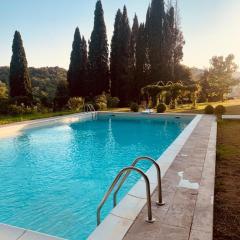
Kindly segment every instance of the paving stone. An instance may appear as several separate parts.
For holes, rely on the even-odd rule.
[[[192,230],[190,236],[189,240],[211,240],[212,238],[212,233],[210,232],[206,232],[194,230]]]
[[[163,224],[159,222],[156,222],[152,224],[143,223],[131,229],[131,230],[124,239],[127,240],[155,240],[188,240],[189,234],[189,229],[185,228],[176,227]]]
[[[192,222],[197,196],[197,191],[193,192],[192,190],[186,189],[178,189],[175,193],[175,195],[172,203],[169,209],[165,218],[165,224],[181,227],[190,227]]]

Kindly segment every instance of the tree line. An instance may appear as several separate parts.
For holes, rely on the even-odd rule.
[[[132,28],[130,26],[126,5],[122,10],[118,9],[115,19],[113,36],[111,42],[111,50],[109,54],[109,47],[103,9],[101,0],[97,0],[94,16],[94,27],[88,44],[83,35],[80,34],[79,27],[75,29],[69,68],[67,75],[67,87],[69,97],[82,97],[90,99],[104,92],[120,99],[121,105],[126,105],[133,101],[139,101],[141,97],[140,92],[141,88],[148,84],[160,81],[166,82],[171,81],[177,81],[177,75],[183,55],[182,49],[184,44],[183,36],[180,30],[177,18],[177,12],[173,5],[165,6],[164,0],[153,0],[147,11],[146,18],[146,22],[139,24],[137,15],[135,15]],[[12,49],[13,53],[10,67],[9,86],[10,92],[10,97],[24,96],[30,99],[33,97],[31,83],[29,76],[26,57],[20,33],[16,31],[14,37]],[[63,89],[63,82],[59,88]]]

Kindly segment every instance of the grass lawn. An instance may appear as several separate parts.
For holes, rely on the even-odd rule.
[[[206,106],[210,104],[211,105],[215,107],[218,105],[222,105],[225,106],[227,111],[226,114],[233,115],[240,115],[240,99],[235,99],[237,100],[231,100],[223,102],[204,103],[197,104],[197,109],[192,110],[191,107],[192,106],[188,104],[180,106],[176,109],[172,110],[168,110],[168,112],[173,112],[186,113],[197,113],[201,114],[204,113],[204,110]]]
[[[216,175],[215,190],[214,225],[214,240],[227,240],[240,239],[240,171],[240,133],[240,121],[223,121],[218,124],[218,139],[217,156]]]
[[[23,115],[19,116],[1,115],[0,116],[0,125],[2,125],[11,123],[24,121],[31,120],[46,118],[60,116],[67,115],[75,113],[71,111],[61,111],[63,112],[58,112],[42,113],[38,113]]]

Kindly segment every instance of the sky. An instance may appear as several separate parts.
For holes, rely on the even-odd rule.
[[[94,11],[96,0],[0,0],[0,66],[5,66],[9,65],[11,58],[11,48],[14,31],[16,30],[20,31],[22,36],[29,66],[39,67],[48,66],[57,66],[68,68],[70,59],[70,55],[74,31],[77,25],[86,39],[90,38],[91,32],[93,27]],[[181,18],[181,27],[185,38],[186,44],[184,48],[184,56],[183,63],[191,67],[203,68],[208,67],[210,58],[215,55],[226,55],[233,53],[236,57],[236,62],[240,64],[240,0],[178,0],[178,4]],[[131,24],[135,13],[137,14],[140,22],[144,22],[146,13],[150,0],[102,0],[105,15],[109,44],[112,36],[115,15],[118,8],[122,8],[124,4],[127,6],[129,18]]]

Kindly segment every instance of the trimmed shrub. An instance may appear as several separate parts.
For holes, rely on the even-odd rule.
[[[218,105],[215,109],[214,113],[216,114],[214,115],[220,116],[224,115],[226,112],[226,108],[222,105]]]
[[[67,104],[69,109],[73,110],[74,111],[79,111],[83,108],[84,102],[83,98],[79,97],[74,97],[69,99]]]
[[[211,105],[207,105],[205,108],[204,112],[206,113],[204,114],[214,114],[214,107]]]
[[[104,94],[100,95],[99,95],[95,97],[95,102],[94,104],[95,110],[99,111],[100,110],[105,110],[107,109],[107,105],[108,101],[107,100],[107,96]]]
[[[117,108],[119,104],[120,101],[119,98],[115,97],[108,96],[107,99],[107,107],[112,108]]]
[[[138,112],[139,110],[139,105],[137,103],[133,102],[132,104],[131,102],[130,108],[132,112]]]
[[[167,108],[165,104],[164,103],[160,103],[159,105],[158,103],[157,109],[157,113],[164,113],[165,112]]]

